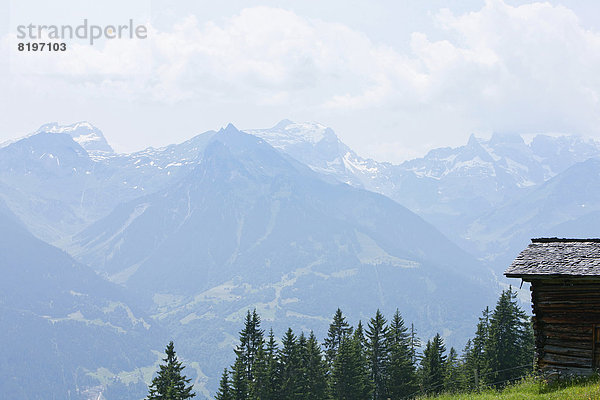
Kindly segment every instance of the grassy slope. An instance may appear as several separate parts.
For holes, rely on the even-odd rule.
[[[548,385],[533,378],[527,379],[520,383],[506,388],[502,391],[497,391],[490,389],[478,393],[456,394],[447,394],[434,397],[427,397],[427,399],[444,400],[488,400],[493,399],[516,400],[543,399],[569,400],[574,399],[600,399],[600,379],[596,377],[591,379],[581,380]]]

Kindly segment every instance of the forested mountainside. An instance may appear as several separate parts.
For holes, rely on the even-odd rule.
[[[0,201],[0,267],[2,274],[0,281],[0,339],[4,344],[3,361],[0,365],[0,378],[3,396],[7,398],[40,399],[64,399],[67,395],[74,399],[84,399],[104,391],[102,383],[113,382],[110,391],[114,398],[139,398],[146,388],[145,381],[159,359],[154,351],[167,335],[141,308],[132,295],[122,288],[100,277],[88,267],[77,262],[64,252],[47,244],[31,235],[20,221]],[[124,372],[122,380],[114,376]]]

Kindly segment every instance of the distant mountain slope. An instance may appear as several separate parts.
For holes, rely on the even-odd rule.
[[[441,148],[432,150],[422,158],[407,161],[399,165],[394,165],[361,158],[338,139],[332,130],[316,123],[295,123],[284,119],[273,128],[248,131],[309,166],[314,170],[327,174],[342,182],[383,194],[395,200],[426,219],[457,243],[483,258],[490,259],[498,249],[493,250],[494,242],[486,242],[486,237],[476,237],[474,227],[480,224],[493,224],[481,227],[481,235],[486,229],[495,230],[503,226],[500,222],[482,217],[498,208],[507,207],[515,201],[577,163],[592,158],[600,158],[600,144],[574,136],[553,137],[537,134],[529,144],[517,135],[494,134],[489,140],[479,139],[472,135],[466,145],[455,148]],[[556,216],[546,216],[548,222],[559,223],[572,214],[565,212],[562,219]],[[567,199],[572,195],[568,191],[560,192]],[[577,218],[577,212],[571,216]]]
[[[300,163],[276,151],[262,140],[240,132],[231,125],[212,136],[200,161],[189,174],[165,189],[129,202],[75,236],[78,258],[145,296],[153,296],[155,317],[168,323],[186,350],[195,354],[196,359],[205,360],[215,385],[221,367],[231,354],[231,341],[239,328],[240,319],[248,308],[256,307],[268,325],[313,328],[322,338],[333,311],[339,306],[353,319],[368,319],[378,307],[390,314],[398,307],[409,321],[414,321],[424,335],[443,330],[450,343],[460,343],[469,334],[481,307],[494,299],[494,286],[488,271],[418,216],[384,196],[338,183],[329,183]]]
[[[0,310],[0,341],[3,345],[3,354],[0,363],[0,390],[3,398],[20,399],[87,399],[95,393],[108,392],[102,384],[110,383],[108,390],[119,399],[136,399],[142,396],[146,388],[140,367],[147,366],[151,370],[158,357],[150,350],[159,349],[164,339],[164,334],[154,326],[154,322],[138,310],[120,288],[98,277],[92,270],[76,262],[65,253],[33,237],[10,211],[0,202]],[[122,372],[129,372],[128,378],[112,376]]]
[[[566,237],[600,237],[600,225],[595,223],[599,221],[600,209],[600,159],[589,159],[581,163],[577,163],[533,190],[493,211],[482,216],[472,223],[466,230],[471,242],[481,254],[487,254],[498,265],[507,265],[529,241],[531,237],[549,236]]]
[[[85,150],[68,135],[63,133],[47,133],[43,132],[27,137],[0,149],[0,195],[8,205],[38,237],[48,240],[55,239],[70,231],[82,228],[86,224],[88,212],[85,189],[96,166]]]
[[[147,257],[147,251],[136,257],[122,262],[118,258],[136,249],[152,249],[152,253],[160,253],[164,239],[173,234],[184,236],[181,232],[189,224],[193,226],[195,234],[187,236],[196,242],[201,231],[206,231],[206,241],[199,241],[207,247],[224,244],[215,234],[224,229],[226,234],[235,233],[237,245],[226,251],[226,257],[218,260],[220,265],[231,257],[230,251],[242,252],[244,243],[251,249],[255,249],[257,239],[260,246],[271,234],[276,224],[284,224],[297,228],[305,224],[308,233],[312,227],[318,232],[327,220],[334,223],[359,224],[360,229],[374,231],[386,229],[390,231],[380,237],[400,252],[416,257],[430,259],[446,265],[455,253],[453,262],[457,262],[466,256],[431,226],[409,211],[382,197],[345,186],[326,183],[303,166],[281,156],[268,146],[238,131],[231,125],[216,135],[207,147],[201,160],[189,175],[164,190],[137,199],[116,209],[109,217],[91,226],[76,237],[82,247],[89,249],[102,249],[96,257],[86,258],[91,264],[110,272],[116,272]],[[306,208],[301,219],[292,213],[283,218],[280,214],[283,206],[293,207],[297,210]],[[308,223],[301,220],[311,213],[316,213],[318,218]],[[203,251],[197,246],[190,246],[189,251]],[[244,234],[265,236],[250,237],[245,241]],[[137,242],[146,237],[151,237],[147,243]],[[362,205],[360,201],[367,202],[369,207]]]
[[[89,143],[80,139],[100,131],[86,122],[72,125],[62,126],[46,124],[33,134],[0,148],[0,196],[36,236],[48,242],[64,247],[70,236],[107,214],[121,203],[160,189],[178,177],[180,171],[186,172],[196,162],[205,141],[212,133],[182,143],[159,149],[150,148],[133,154],[115,154],[111,152],[90,150]]]

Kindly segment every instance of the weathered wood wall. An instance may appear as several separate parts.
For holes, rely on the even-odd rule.
[[[533,324],[536,340],[536,351],[538,367],[542,372],[557,372],[561,374],[570,374],[585,375],[593,372],[594,352],[594,324],[600,324],[600,282],[588,281],[562,280],[533,280],[531,287],[532,294]]]

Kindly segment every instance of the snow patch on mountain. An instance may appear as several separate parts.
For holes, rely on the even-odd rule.
[[[259,137],[266,141],[272,146],[279,149],[285,150],[291,146],[305,143],[316,144],[323,140],[326,136],[333,133],[331,129],[319,123],[311,122],[296,123],[289,120],[283,120],[270,129],[264,129],[244,130],[246,132]]]
[[[112,154],[115,152],[108,143],[100,130],[88,122],[83,121],[68,125],[60,125],[55,122],[42,125],[34,134],[46,132],[47,133],[62,133],[70,135],[73,139],[77,143],[88,152],[98,152]]]

